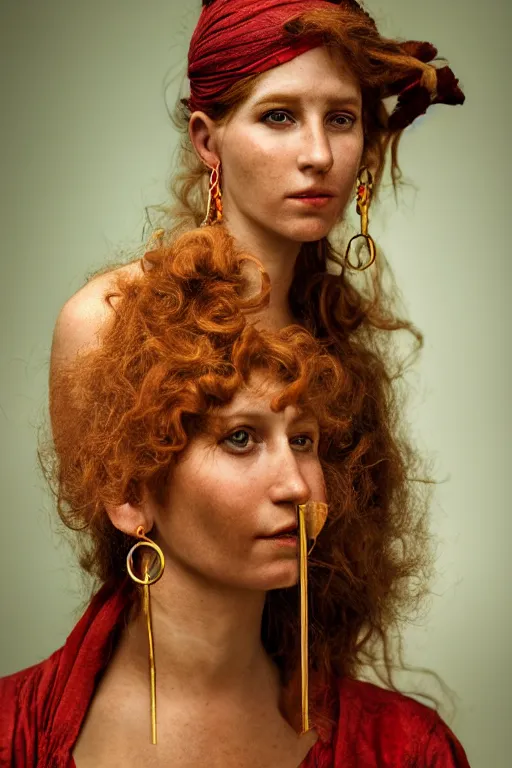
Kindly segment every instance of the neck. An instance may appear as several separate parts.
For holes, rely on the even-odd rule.
[[[254,315],[258,324],[273,329],[279,329],[285,326],[296,322],[290,309],[288,297],[301,244],[286,238],[280,238],[273,233],[253,226],[249,227],[246,221],[231,221],[226,217],[226,225],[234,239],[244,250],[258,258],[262,264],[270,279],[271,288],[269,304],[263,312]],[[259,278],[255,278],[255,283],[259,282]]]
[[[226,692],[231,696],[238,694],[242,697],[255,690],[277,697],[279,688],[278,675],[261,642],[261,623],[266,593],[219,586],[168,561],[164,575],[158,584],[151,587],[151,608],[158,679],[162,689],[187,695],[218,696]],[[125,634],[127,649],[132,662],[145,673],[147,669],[148,639],[145,618],[142,610]]]

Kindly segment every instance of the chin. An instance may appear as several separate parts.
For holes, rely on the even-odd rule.
[[[299,578],[298,563],[295,561],[285,565],[283,564],[278,568],[273,568],[262,574],[261,582],[258,588],[264,591],[269,591],[288,588],[295,586],[298,582]]]
[[[303,221],[292,227],[288,227],[288,232],[282,233],[292,241],[300,243],[316,242],[328,236],[336,224],[336,221],[332,222],[318,219],[316,220]]]
[[[291,588],[297,585],[299,579],[298,574],[294,576],[287,579],[284,579],[279,583],[267,590],[268,591],[274,590],[281,589]]]

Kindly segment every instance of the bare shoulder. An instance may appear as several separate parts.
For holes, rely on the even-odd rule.
[[[51,377],[62,366],[76,358],[77,354],[97,345],[100,341],[102,332],[112,316],[112,307],[115,302],[115,292],[118,279],[122,276],[136,278],[142,274],[140,262],[136,261],[96,276],[89,281],[64,304],[58,316],[53,336],[51,358]]]

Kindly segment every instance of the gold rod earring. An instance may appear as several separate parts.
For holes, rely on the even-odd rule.
[[[149,664],[150,674],[150,699],[151,721],[151,732],[152,744],[157,744],[157,722],[156,699],[156,671],[154,651],[154,644],[151,614],[151,605],[149,585],[145,584],[143,588],[143,607],[146,619],[148,638]],[[147,575],[147,566],[145,573]]]
[[[163,552],[157,544],[145,536],[145,532],[142,526],[139,526],[135,534],[139,540],[130,550],[127,556],[127,571],[132,580],[143,587],[143,611],[145,616],[148,639],[148,653],[150,680],[150,709],[151,731],[151,741],[152,745],[157,745],[157,715],[156,692],[156,670],[151,612],[150,586],[160,579],[164,571],[165,563]],[[134,555],[137,549],[149,548],[153,557],[157,554],[158,562],[156,570],[153,574],[146,558],[144,562],[142,579],[134,573]]]
[[[300,573],[300,609],[301,631],[301,695],[302,717],[302,733],[306,733],[309,729],[309,692],[308,694],[309,683],[308,674],[309,670],[308,647],[308,583],[307,560],[307,539],[304,508],[305,505],[299,505],[299,541],[300,551],[299,555]]]
[[[323,502],[310,501],[305,504],[298,505],[299,549],[300,604],[301,636],[301,697],[302,719],[302,734],[308,732],[310,728],[309,717],[309,645],[308,630],[309,626],[308,605],[308,556],[312,551],[315,545],[317,537],[324,525],[328,515],[328,505]],[[312,543],[308,550],[308,542]]]

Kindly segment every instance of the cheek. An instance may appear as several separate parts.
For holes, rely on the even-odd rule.
[[[356,139],[350,141],[341,143],[336,149],[333,169],[332,172],[336,179],[336,183],[340,192],[340,204],[343,210],[347,204],[355,195],[358,173],[362,164],[363,143],[362,136],[360,141]]]
[[[241,534],[250,532],[251,526],[251,518],[250,514],[251,506],[250,488],[243,481],[235,482],[233,476],[228,482],[220,480],[203,489],[197,508],[201,518],[201,522],[212,535],[221,540],[233,540]]]
[[[184,462],[170,479],[169,490],[166,513],[167,519],[165,526],[171,537],[191,537],[197,542],[214,539],[221,542],[231,541],[243,530],[249,530],[251,525],[251,485],[248,477],[244,472],[233,473],[232,468],[227,472],[217,465],[206,468],[203,462],[199,467]]]
[[[247,190],[247,184],[249,184],[253,193],[262,190],[275,190],[275,179],[282,179],[283,168],[289,163],[288,153],[282,141],[265,140],[259,135],[253,135],[249,131],[242,135],[236,134],[226,139],[225,146],[229,147],[229,151],[224,153],[223,165],[227,183],[243,190],[245,197]]]
[[[334,168],[336,172],[347,180],[351,179],[354,181],[361,164],[364,146],[362,132],[351,135],[341,136],[338,142],[333,145],[334,163]]]

